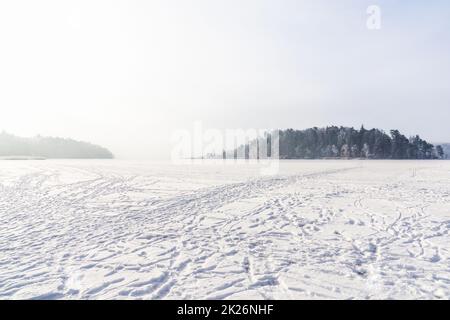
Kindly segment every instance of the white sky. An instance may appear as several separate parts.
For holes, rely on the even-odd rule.
[[[385,0],[381,1],[349,0],[338,1],[264,0],[232,0],[64,1],[0,0],[0,130],[23,136],[45,135],[70,137],[104,145],[119,157],[142,157],[163,158],[169,156],[171,132],[177,129],[192,129],[194,121],[201,120],[205,128],[302,128],[334,124],[399,129],[408,135],[418,133],[431,142],[450,141],[450,9],[449,1]],[[378,4],[382,10],[382,30],[370,31],[366,28],[367,6]]]

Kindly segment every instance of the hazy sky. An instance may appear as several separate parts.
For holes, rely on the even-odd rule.
[[[307,1],[295,0],[231,0],[61,1],[14,0],[0,2],[0,129],[22,136],[46,135],[69,137],[101,144],[110,148],[118,157],[165,157],[169,155],[171,133],[177,129],[192,129],[194,120],[201,120],[205,128],[301,128],[331,124],[399,129],[407,134],[419,133],[426,139],[433,141],[450,141],[450,1],[376,0]],[[368,30],[366,9],[370,5],[378,5],[382,11],[381,30]]]

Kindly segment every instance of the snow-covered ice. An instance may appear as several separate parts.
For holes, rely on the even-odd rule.
[[[186,165],[110,160],[47,160],[43,161],[0,161],[0,299],[339,299],[449,299],[450,293],[450,161],[282,161],[279,175],[261,176],[257,165],[209,163]]]

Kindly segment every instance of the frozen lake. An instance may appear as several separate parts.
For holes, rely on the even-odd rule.
[[[262,176],[258,165],[212,163],[188,165],[112,160],[48,160],[44,161],[0,161],[0,298],[5,299],[367,299],[450,298],[450,161],[282,161],[279,174],[275,176]]]

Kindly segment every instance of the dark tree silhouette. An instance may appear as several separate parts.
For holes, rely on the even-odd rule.
[[[343,127],[332,126],[324,128],[317,128],[317,127],[301,130],[288,129],[279,131],[280,159],[312,159],[335,158],[354,158],[377,159],[435,159],[443,157],[441,150],[443,148],[436,147],[422,139],[417,135],[408,139],[397,130],[391,130],[390,135],[379,129],[367,129],[362,126],[359,131],[351,127]],[[253,146],[263,143],[259,140],[248,143]],[[249,149],[249,144],[238,148]]]

